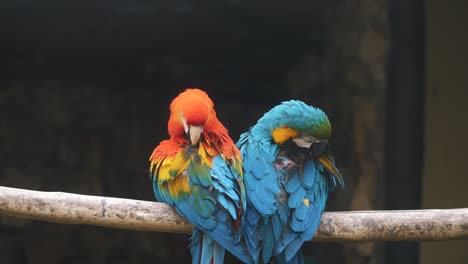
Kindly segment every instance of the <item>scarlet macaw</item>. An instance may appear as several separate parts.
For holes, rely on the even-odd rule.
[[[227,130],[217,118],[214,108],[214,104],[205,92],[198,89],[187,89],[175,98],[170,105],[170,117],[168,123],[168,130],[170,138],[161,142],[154,150],[150,158],[150,174],[153,180],[153,188],[157,200],[173,206],[177,211],[181,215],[194,225],[191,245],[192,263],[213,264],[223,263],[225,248],[245,263],[250,263],[251,260],[240,240],[244,218],[246,203],[240,152],[228,134]]]

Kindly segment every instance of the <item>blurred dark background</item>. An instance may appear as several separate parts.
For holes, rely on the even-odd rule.
[[[324,109],[332,121],[334,155],[348,187],[331,196],[327,210],[413,209],[468,207],[467,178],[462,175],[468,168],[462,157],[468,146],[464,139],[468,133],[466,118],[468,39],[462,25],[467,25],[466,4],[416,0],[308,0],[275,1],[245,0],[151,0],[63,1],[2,0],[0,6],[0,185],[44,191],[57,191],[147,200],[154,200],[148,173],[148,157],[155,146],[167,136],[168,105],[174,96],[188,87],[199,87],[207,91],[215,103],[219,118],[229,129],[234,140],[269,109],[284,100],[295,98]],[[0,263],[47,263],[56,264],[113,263],[190,263],[188,235],[142,232],[83,226],[69,226],[0,216]],[[307,263],[463,263],[468,260],[466,241],[457,242],[372,244],[307,243],[304,247]],[[238,263],[229,256],[226,263]]]

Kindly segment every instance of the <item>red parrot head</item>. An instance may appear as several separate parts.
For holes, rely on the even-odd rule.
[[[168,131],[171,137],[176,138],[183,137],[187,135],[192,145],[196,145],[199,141],[203,131],[208,132],[219,122],[216,117],[216,113],[214,109],[214,103],[205,92],[199,89],[192,89],[190,88],[181,93],[174,99],[170,105],[170,110],[171,112],[168,124]]]

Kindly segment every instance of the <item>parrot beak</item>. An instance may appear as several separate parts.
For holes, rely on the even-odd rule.
[[[336,167],[334,163],[334,159],[332,155],[328,154],[320,156],[317,159],[328,172],[335,177],[336,181],[338,181],[340,184],[343,189],[344,187],[344,181],[342,176],[338,169]]]
[[[183,113],[182,112],[180,116],[184,129],[185,133],[186,133],[190,140],[192,145],[196,145],[199,142],[201,134],[203,130],[203,126],[196,126],[188,125]]]
[[[313,143],[313,139],[309,137],[296,137],[298,138],[293,138],[293,141],[298,147],[303,148],[309,148],[311,147]]]
[[[298,147],[302,148],[311,149],[314,153],[315,154],[319,154],[315,156],[323,155],[322,154],[325,150],[328,144],[328,140],[318,139],[308,136],[303,136],[295,138],[294,137],[293,141]]]
[[[203,131],[203,127],[201,126],[189,126],[188,132],[192,145],[196,145],[199,142],[202,131]]]

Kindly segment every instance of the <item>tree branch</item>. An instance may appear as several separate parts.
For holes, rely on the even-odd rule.
[[[92,225],[115,228],[178,233],[191,233],[193,226],[179,216],[170,206],[162,203],[116,198],[82,195],[58,192],[43,192],[4,187],[0,187],[0,215],[20,217],[59,223]],[[339,212],[327,212],[323,214],[320,225],[314,237],[313,241],[354,242],[383,241],[412,241],[468,239],[468,208],[463,209],[431,210],[385,211],[361,211]]]

